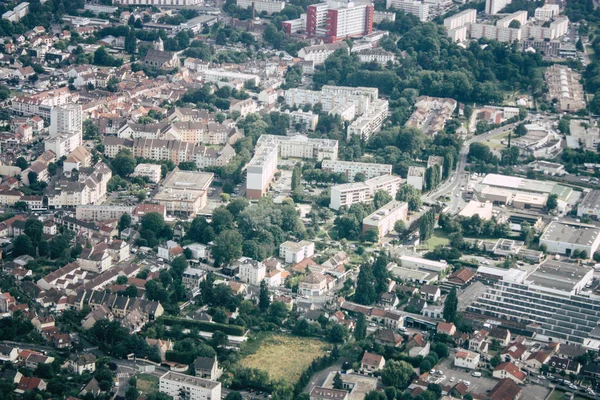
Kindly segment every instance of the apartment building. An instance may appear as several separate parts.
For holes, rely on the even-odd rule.
[[[357,54],[360,62],[367,63],[375,62],[383,66],[387,65],[389,62],[394,63],[396,62],[396,57],[394,53],[383,49],[377,48],[372,49],[368,49],[360,51]]]
[[[512,0],[486,0],[485,11],[486,14],[490,15],[494,15],[496,14],[512,2]]]
[[[422,191],[424,187],[425,181],[424,182],[426,169],[423,167],[414,166],[410,166],[408,170],[407,179],[406,183],[414,187],[418,190]]]
[[[2,18],[11,22],[17,23],[29,13],[29,7],[30,3],[26,2],[22,2],[16,6],[12,9],[2,14]]]
[[[421,130],[428,136],[434,136],[445,127],[446,121],[451,118],[456,108],[457,104],[456,100],[449,98],[441,98],[422,96],[416,98],[415,109],[404,126],[417,128]]]
[[[593,279],[594,269],[587,266],[553,260],[548,260],[529,273],[522,271],[517,274],[506,274],[470,305],[466,309],[465,315],[473,314],[475,318],[482,317],[506,323],[507,322],[516,329],[523,329],[531,333],[534,339],[546,342],[577,343],[589,348],[599,349],[600,343],[594,332],[600,315],[600,298],[586,287]]]
[[[348,142],[353,136],[358,136],[361,140],[366,141],[375,133],[381,130],[383,123],[388,116],[388,112],[389,104],[387,100],[376,99],[372,103],[368,111],[361,116],[348,127],[347,132],[347,138]]]
[[[472,24],[476,22],[476,17],[477,11],[474,9],[467,9],[444,19],[444,26],[449,30],[458,28],[467,25]]]
[[[240,281],[256,286],[259,286],[264,279],[266,275],[266,266],[262,262],[254,260],[247,257],[243,257],[234,263],[239,267],[239,275]]]
[[[246,196],[250,199],[257,199],[265,195],[268,191],[277,169],[278,153],[278,142],[270,137],[262,139],[267,135],[262,135],[257,143],[255,153],[253,157],[246,167],[247,176],[246,187]]]
[[[329,207],[335,210],[339,210],[342,206],[349,207],[353,204],[369,202],[372,201],[374,195],[377,191],[382,190],[388,193],[394,198],[402,183],[402,178],[392,175],[382,175],[362,182],[337,185],[331,187],[330,203]]]
[[[325,171],[344,174],[347,178],[349,182],[353,182],[356,174],[363,174],[367,180],[382,175],[392,175],[392,164],[382,164],[361,162],[357,162],[334,160],[323,160],[321,168]]]
[[[547,68],[544,74],[545,80],[548,87],[548,93],[546,97],[548,101],[558,100],[555,106],[559,112],[574,112],[586,107],[583,88],[580,82],[581,75],[567,66],[555,64]]]
[[[378,235],[378,239],[380,240],[394,230],[394,226],[397,221],[407,221],[408,217],[408,203],[395,200],[391,201],[362,220],[362,234],[369,230],[375,230]]]
[[[187,6],[202,5],[204,0],[114,0],[114,5],[134,5],[139,6],[139,5],[162,6]]]
[[[265,143],[273,143],[277,145],[278,153],[279,157],[284,158],[291,158],[312,159],[316,161],[322,161],[326,159],[333,160],[337,160],[338,152],[338,141],[329,139],[313,139],[303,135],[289,136],[267,135],[261,135],[257,142],[257,146],[261,146]]]
[[[293,88],[285,91],[284,96],[287,105],[291,107],[309,105],[313,106],[320,103],[323,111],[337,114],[332,111],[338,107],[343,107],[354,106],[356,114],[362,115],[369,109],[372,99],[370,95],[366,92],[346,92],[342,90],[329,90],[330,86],[324,86],[321,91],[317,91]],[[344,87],[335,87],[340,89]],[[351,88],[354,89],[361,89],[359,88]]]
[[[311,257],[314,253],[315,246],[314,242],[308,241],[303,241],[298,242],[286,241],[280,245],[279,253],[280,257],[284,259],[287,264],[292,263],[296,264],[307,258]]]
[[[199,289],[200,282],[206,279],[207,272],[204,270],[196,268],[189,267],[182,273],[182,283],[187,289],[191,291],[195,291]]]
[[[106,195],[108,182],[112,176],[112,172],[104,162],[100,162],[91,168],[81,168],[79,171],[79,179],[74,181],[65,177],[60,177],[50,182],[44,191],[44,193],[48,199],[48,206],[52,208],[73,207],[80,205],[97,204],[104,200]]]
[[[116,205],[97,205],[89,204],[85,205],[81,204],[76,206],[76,219],[87,221],[102,221],[112,219],[119,219],[123,214],[127,214],[131,215],[133,208],[132,206]]]
[[[68,155],[82,145],[82,109],[81,105],[75,104],[67,104],[58,106],[52,108],[51,113],[50,138],[44,142],[45,151],[52,151],[56,154],[57,158]]]
[[[552,19],[560,13],[560,6],[557,4],[551,4],[547,3],[540,7],[536,8],[534,14],[536,20],[543,21],[548,21]]]
[[[341,40],[340,42],[315,45],[311,46],[307,46],[303,48],[298,51],[298,57],[303,59],[305,61],[312,61],[314,65],[319,65],[324,63],[327,58],[337,50],[343,50],[350,54],[350,49],[347,43]]]
[[[414,15],[419,18],[420,21],[425,22],[431,19],[430,12],[430,4],[425,3],[424,1],[414,0],[386,0],[386,8],[388,9],[392,8],[410,14]]]
[[[210,83],[218,84],[219,83],[226,82],[239,81],[243,83],[250,82],[256,85],[260,84],[261,79],[258,75],[238,72],[232,71],[212,69],[206,69],[199,71],[200,77],[201,75],[205,82]]]
[[[136,166],[133,175],[135,177],[139,177],[146,178],[152,183],[157,183],[161,180],[162,176],[162,172],[161,165],[157,164],[141,163]]]
[[[373,30],[373,21],[374,7],[372,4],[356,3],[349,1],[342,1],[330,0],[324,3],[314,4],[307,7],[305,28],[307,33],[312,36],[321,36],[325,37],[327,42],[336,42],[351,37],[358,37],[371,34]],[[283,26],[286,29],[290,29],[296,20],[286,21]]]
[[[181,214],[191,216],[195,216],[198,211],[206,207],[208,199],[208,190],[214,178],[214,173],[190,171],[183,171],[176,168],[168,174],[158,192],[153,199],[160,205],[165,205],[167,212],[174,214]]]
[[[11,104],[11,108],[14,113],[18,115],[30,116],[37,115],[45,119],[50,119],[53,107],[61,106],[70,103],[74,103],[79,98],[78,94],[71,93],[69,89],[66,87],[62,88],[43,92],[29,96],[18,96],[12,99]]]
[[[290,126],[300,125],[302,129],[309,131],[315,131],[318,123],[319,118],[318,114],[316,114],[311,111],[305,112],[301,110],[297,110],[289,113],[290,119]]]
[[[236,0],[237,6],[244,9],[251,8],[257,13],[267,12],[267,14],[278,13],[282,11],[285,6],[285,1],[269,0]]]

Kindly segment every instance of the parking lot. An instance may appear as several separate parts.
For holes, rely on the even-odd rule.
[[[453,364],[453,357],[449,357],[437,365],[435,369],[439,369],[443,371],[443,375],[447,378],[441,383],[445,385],[451,385],[458,384],[461,380],[464,381],[470,382],[469,391],[478,394],[484,395],[496,385],[498,381],[494,379],[482,377],[475,377],[471,376],[471,372],[468,372],[464,369],[456,369]],[[454,382],[450,381],[454,378]],[[538,398],[537,396],[532,398]]]

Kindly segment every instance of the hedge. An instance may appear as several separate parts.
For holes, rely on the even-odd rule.
[[[162,317],[158,320],[168,326],[178,325],[184,328],[191,329],[197,329],[201,331],[211,332],[220,331],[226,334],[236,336],[242,336],[245,334],[245,330],[243,326],[225,324],[202,321],[197,321],[172,317]]]

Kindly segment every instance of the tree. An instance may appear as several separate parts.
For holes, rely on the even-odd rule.
[[[293,168],[293,171],[291,181],[291,189],[292,191],[301,186],[301,178],[302,172],[301,167],[297,166]]]
[[[164,218],[163,215],[157,212],[151,212],[144,215],[141,220],[141,230],[143,231],[148,230],[153,232],[158,236],[165,226]]]
[[[406,229],[406,223],[402,220],[397,220],[394,225],[394,229],[397,233],[402,234]]]
[[[228,265],[233,261],[239,259],[242,255],[242,250],[243,238],[239,232],[235,230],[227,230],[222,232],[215,238],[213,247],[212,248],[212,254],[215,261],[215,266],[224,266]]]
[[[367,329],[367,325],[366,318],[364,314],[360,313],[357,319],[356,325],[353,334],[356,341],[358,341],[362,340],[366,338]]]
[[[393,199],[390,194],[383,190],[378,190],[375,194],[373,200],[375,208],[376,209],[378,209],[382,207],[386,204],[393,200]]]
[[[398,191],[396,195],[396,200],[400,201],[407,202],[410,211],[416,211],[422,206],[421,193],[414,187],[410,185],[402,185]]]
[[[137,50],[137,39],[135,33],[135,29],[131,28],[128,32],[125,38],[125,42],[124,47],[125,51],[129,54],[135,54]]]
[[[131,226],[131,217],[128,213],[124,213],[120,218],[119,220],[118,227],[119,232],[121,232]]]
[[[387,362],[381,373],[382,382],[387,386],[391,386],[397,389],[402,390],[406,389],[411,381],[414,372],[413,368],[408,362],[392,360]]]
[[[453,322],[457,319],[457,314],[458,302],[456,289],[454,286],[446,298],[444,305],[443,312],[443,316],[446,322]]]
[[[270,294],[267,286],[265,281],[263,280],[260,284],[259,304],[259,308],[263,313],[267,311],[269,309],[270,303]]]
[[[33,171],[29,171],[27,176],[29,183],[30,186],[32,186],[38,183],[38,175],[37,173]]]
[[[330,328],[328,337],[331,342],[334,343],[342,343],[345,341],[347,334],[347,329],[343,326],[341,324],[335,323]]]
[[[420,238],[422,242],[428,240],[433,235],[435,223],[435,218],[436,214],[434,208],[430,208],[426,213],[421,216],[420,223]]]
[[[568,135],[570,134],[570,120],[564,117],[562,117],[559,122],[558,127],[559,131],[563,134]]]
[[[128,149],[121,149],[117,154],[111,162],[111,164],[115,172],[116,173],[123,178],[124,178],[131,174],[134,170],[136,165],[136,161],[131,153]]]
[[[28,163],[24,157],[18,157],[15,162],[15,165],[21,169],[23,171],[28,168],[29,164]]]
[[[500,356],[498,355],[496,355],[490,359],[490,365],[494,368],[502,362],[502,360]]]
[[[333,387],[334,389],[343,390],[344,388],[344,386],[343,381],[339,372],[337,372],[333,380]]]
[[[40,220],[34,219],[28,219],[26,222],[24,232],[31,240],[33,246],[36,247],[38,246],[42,238],[43,232],[43,224]]]
[[[387,398],[385,394],[381,392],[375,390],[371,390],[365,395],[364,400],[387,400]]]
[[[14,258],[22,255],[30,255],[35,257],[35,249],[30,238],[26,235],[20,235],[13,241],[13,250],[12,254]]]
[[[546,207],[548,211],[551,211],[557,208],[558,204],[558,198],[557,194],[553,194],[555,193],[549,195],[547,200]]]
[[[240,392],[236,391],[230,391],[225,398],[225,400],[243,400],[243,397]]]
[[[376,296],[374,284],[374,279],[373,272],[371,266],[365,264],[360,267],[360,269],[357,280],[356,290],[354,296],[354,301],[360,304],[367,305],[373,304],[376,300]]]

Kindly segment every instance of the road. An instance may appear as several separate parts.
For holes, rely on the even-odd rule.
[[[456,214],[461,204],[462,194],[460,189],[468,183],[468,175],[465,174],[465,170],[469,148],[472,143],[477,143],[485,141],[490,138],[513,129],[516,124],[509,124],[473,137],[464,142],[459,155],[459,159],[456,165],[456,170],[450,178],[434,191],[422,197],[424,201],[435,202],[438,197],[442,195],[446,195],[450,197],[449,214]]]

